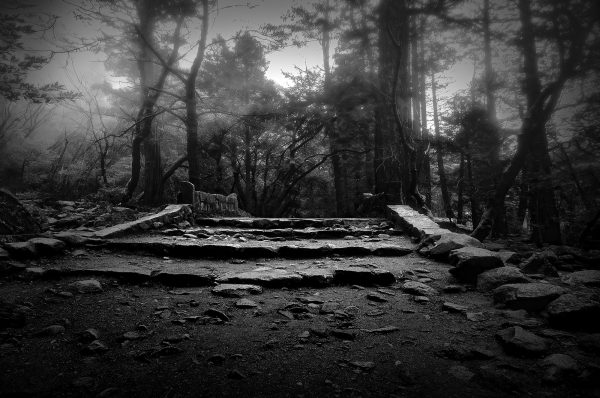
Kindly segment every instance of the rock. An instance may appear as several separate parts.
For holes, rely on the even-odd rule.
[[[204,312],[204,315],[214,318],[216,318],[220,319],[225,322],[231,321],[230,320],[230,319],[226,314],[221,311],[214,309],[209,309]]]
[[[543,359],[540,364],[543,369],[545,369],[544,381],[551,383],[554,383],[573,378],[578,375],[579,367],[577,363],[571,356],[563,354],[552,354]]]
[[[507,353],[517,356],[539,356],[545,353],[549,347],[547,340],[540,337],[518,326],[514,326],[502,330],[497,333],[496,337]]]
[[[92,293],[98,293],[103,291],[102,285],[98,280],[94,279],[90,279],[86,280],[82,280],[71,283],[70,287],[78,292],[83,294]]]
[[[528,274],[541,274],[555,277],[559,275],[555,267],[558,262],[558,258],[555,253],[550,250],[546,250],[541,252],[531,255],[524,263],[520,265],[521,272]]]
[[[138,332],[136,331],[128,331],[123,334],[122,337],[125,340],[138,340],[143,338],[144,336]]]
[[[26,267],[23,272],[22,276],[27,279],[40,279],[46,277],[49,271],[45,269],[40,267]]]
[[[38,256],[37,252],[34,245],[28,241],[26,242],[22,242],[6,243],[5,247],[9,252],[13,256],[19,258],[34,258]]]
[[[402,290],[407,293],[417,296],[427,296],[434,295],[438,292],[435,289],[423,283],[419,282],[411,281],[407,281],[402,286]]]
[[[429,255],[436,258],[444,259],[448,257],[451,251],[465,247],[471,247],[482,248],[483,246],[479,240],[468,235],[464,234],[449,232],[450,233],[442,234],[435,244],[429,251]]]
[[[549,304],[546,310],[550,324],[556,327],[564,329],[598,331],[600,331],[600,303],[597,298],[589,294],[564,294]]]
[[[466,382],[470,381],[475,375],[474,373],[470,371],[467,367],[459,365],[456,365],[449,368],[448,373],[460,380]]]
[[[65,327],[61,325],[51,325],[46,327],[35,333],[36,336],[52,336],[60,334],[63,334],[65,331]]]
[[[500,257],[502,261],[506,264],[510,263],[511,264],[515,264],[519,263],[520,259],[520,257],[517,253],[512,251],[501,250],[497,252],[498,257]]]
[[[365,296],[368,300],[376,302],[387,302],[388,300],[387,298],[383,297],[383,295],[376,293],[372,292],[370,293],[369,293]]]
[[[79,333],[79,339],[83,342],[91,342],[95,340],[98,340],[99,336],[99,332],[96,329],[90,328]]]
[[[20,200],[10,192],[4,189],[0,189],[0,235],[17,235],[37,233],[41,230],[40,224],[31,214]]]
[[[95,388],[97,384],[97,380],[95,378],[91,377],[83,376],[85,377],[80,377],[72,381],[72,385],[77,388],[82,388],[86,389],[91,390]]]
[[[510,266],[504,266],[498,268],[492,269],[479,274],[477,278],[477,289],[481,291],[488,291],[496,288],[502,285],[514,283],[528,283],[529,281],[527,277],[516,267]]]
[[[375,368],[375,363],[370,361],[350,361],[352,362],[348,362],[348,364],[355,368],[359,369],[363,371],[369,371]]]
[[[41,255],[50,255],[59,254],[63,252],[67,245],[61,240],[49,238],[33,238],[27,241],[32,244],[36,252]]]
[[[248,295],[255,294],[259,294],[263,292],[263,288],[261,286],[248,284],[221,284],[214,287],[211,291],[213,294],[226,297],[242,297]]]
[[[414,301],[421,304],[425,304],[429,302],[430,300],[428,297],[424,296],[417,295],[413,297],[413,299]]]
[[[207,361],[208,363],[213,365],[220,366],[224,364],[225,360],[226,359],[224,355],[220,354],[216,354],[211,356],[207,359]]]
[[[467,290],[465,286],[452,284],[451,285],[447,285],[443,287],[442,292],[445,293],[452,294],[459,293],[463,293]]]
[[[458,279],[471,283],[475,283],[478,275],[488,270],[501,267],[504,265],[502,259],[494,252],[480,248],[474,247],[463,247],[463,248],[452,251],[449,257],[450,261],[454,266],[454,268],[450,269],[450,273]]]
[[[457,304],[449,302],[444,302],[442,306],[442,310],[447,311],[451,313],[466,313],[468,309],[467,307]]]
[[[254,308],[258,307],[258,304],[257,303],[253,301],[248,299],[243,298],[239,300],[235,303],[235,306],[238,308],[248,309],[246,308]]]
[[[469,321],[474,322],[481,322],[486,320],[487,318],[487,316],[482,312],[466,312],[466,317]]]
[[[100,354],[105,352],[108,351],[108,347],[98,340],[93,340],[89,345],[85,347],[84,352],[85,353],[89,355],[91,355]]]
[[[564,289],[555,285],[543,283],[522,283],[520,284],[509,284],[498,287],[493,292],[494,302],[497,304],[502,304],[511,309],[524,309],[528,311],[540,311],[546,307],[549,303],[565,293]]]
[[[562,281],[567,284],[572,285],[583,285],[591,287],[600,287],[600,270],[584,270],[582,271],[577,271],[567,275],[563,276]]]
[[[319,310],[320,314],[329,314],[333,313],[338,310],[340,306],[339,302],[332,301],[328,301],[324,303],[323,304]]]
[[[73,247],[81,246],[85,244],[89,241],[89,238],[76,233],[70,232],[58,232],[53,235],[55,239],[58,239]]]
[[[398,327],[389,325],[390,326],[386,326],[374,329],[364,329],[362,330],[368,333],[379,334],[386,334],[398,331],[400,330]]]

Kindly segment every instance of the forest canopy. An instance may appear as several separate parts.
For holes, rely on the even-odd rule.
[[[478,239],[526,233],[535,243],[583,243],[594,233],[600,214],[600,112],[600,4],[592,0],[388,0],[262,1],[246,2],[203,0],[93,0],[41,2],[20,0],[0,7],[0,185],[16,192],[31,192],[63,199],[89,198],[134,206],[155,206],[175,201],[180,181],[190,181],[198,191],[237,195],[241,208],[253,216],[352,217],[378,214],[384,204],[400,203],[469,228]],[[308,51],[317,64],[290,64],[276,82],[270,62],[279,54]],[[261,22],[243,18],[257,10],[265,15]]]

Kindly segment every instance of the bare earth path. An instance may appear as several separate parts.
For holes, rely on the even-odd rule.
[[[457,286],[448,272],[450,266],[413,254],[414,244],[390,230],[342,234],[340,238],[288,240],[257,237],[253,233],[211,226],[207,237],[168,237],[156,235],[113,239],[122,243],[73,250],[70,254],[29,261],[40,269],[0,278],[0,297],[18,306],[28,319],[23,327],[0,329],[0,397],[189,397],[193,396],[286,397],[490,397],[517,396],[546,397],[592,397],[600,394],[598,346],[586,333],[553,330],[542,316],[494,308],[491,296],[467,286]],[[160,244],[181,242],[185,245],[232,245],[245,248],[294,246],[321,249],[320,253],[288,251],[284,259],[278,250],[274,256],[256,257],[256,252],[242,250],[227,258],[194,258],[190,255],[177,256],[177,249],[164,256],[157,250],[136,246],[140,241]],[[495,337],[497,331],[516,324],[543,337],[549,346],[543,355],[528,357],[506,353]],[[219,295],[212,291],[214,284],[228,282],[232,275],[261,286],[263,291],[241,296]],[[565,353],[576,360],[578,370],[552,376],[542,358],[555,353]],[[370,251],[345,256],[333,249],[352,246],[368,247]],[[411,292],[404,284],[411,281],[425,284],[429,291]],[[397,254],[373,249],[388,246],[402,247],[406,250]],[[100,283],[101,292],[96,284],[74,287],[74,282],[91,279]]]

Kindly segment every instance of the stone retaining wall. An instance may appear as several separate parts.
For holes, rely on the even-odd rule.
[[[178,203],[190,204],[195,212],[199,212],[226,215],[234,215],[239,213],[238,201],[237,196],[235,193],[226,196],[219,194],[212,194],[201,191],[197,191],[192,183],[188,182],[180,182],[179,184]]]

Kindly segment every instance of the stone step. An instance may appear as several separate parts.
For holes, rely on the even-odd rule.
[[[103,247],[120,251],[139,252],[162,256],[167,256],[181,258],[215,258],[219,259],[240,258],[285,258],[289,259],[306,258],[320,258],[330,256],[350,257],[379,256],[404,256],[414,251],[417,246],[404,236],[397,236],[375,241],[368,241],[360,239],[348,240],[328,240],[270,241],[258,241],[250,240],[245,242],[233,241],[212,241],[208,239],[195,239],[179,237],[151,236],[138,236],[136,237],[107,240]]]
[[[386,235],[393,236],[398,236],[403,234],[403,230],[392,228],[363,228],[351,226],[352,227],[340,228],[329,227],[325,228],[306,228],[300,229],[292,228],[264,229],[215,227],[185,229],[167,229],[160,232],[161,234],[169,236],[180,236],[186,234],[197,235],[204,238],[215,235],[240,236],[252,239],[256,239],[256,237],[273,238],[321,239],[337,239],[347,237],[360,237],[364,236],[378,238],[386,238]]]
[[[127,262],[116,256],[108,254],[99,258],[93,257],[85,261],[73,259],[52,265],[47,263],[34,274],[36,278],[86,277],[100,276],[119,279],[136,283],[150,282],[160,283],[169,286],[213,286],[217,284],[249,284],[267,287],[324,287],[334,285],[342,285],[381,286],[394,284],[397,278],[392,272],[369,263],[362,263],[357,260],[347,263],[331,261],[318,261],[294,263],[285,260],[279,261],[275,260],[264,263],[249,263],[234,264],[208,260],[192,261],[188,260],[176,261],[170,260],[162,261],[157,259],[150,262]],[[26,268],[22,273],[27,274]]]
[[[222,218],[196,218],[195,222],[197,226],[216,227],[251,228],[252,229],[277,229],[294,228],[298,229],[311,228],[319,228],[348,226],[365,227],[370,225],[375,226],[383,224],[389,228],[393,226],[387,219],[367,218],[240,218],[224,217]]]

